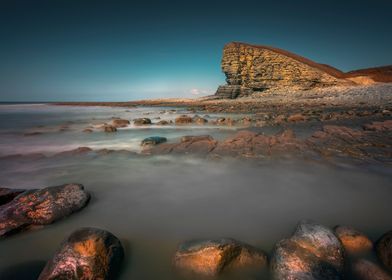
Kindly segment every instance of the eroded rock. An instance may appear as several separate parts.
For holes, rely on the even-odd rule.
[[[177,270],[183,273],[195,274],[201,276],[218,276],[221,272],[233,269],[253,268],[262,270],[262,269],[266,268],[268,262],[265,253],[255,248],[232,239],[220,239],[218,240],[209,240],[189,241],[181,244],[178,248],[173,259],[173,263]]]
[[[50,224],[71,214],[81,209],[86,206],[89,200],[90,196],[84,189],[83,185],[77,184],[67,184],[63,185],[44,188],[42,189],[28,190],[20,194],[6,204],[0,206],[0,238],[25,229],[31,226]]]
[[[100,279],[104,280],[109,279],[114,279],[118,273],[124,254],[123,248],[119,239],[109,232],[104,230],[93,228],[82,228],[72,233],[63,243],[52,259],[48,262],[38,279],[41,280],[67,279],[81,279],[85,280],[90,279]]]

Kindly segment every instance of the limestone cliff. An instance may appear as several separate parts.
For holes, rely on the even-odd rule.
[[[241,43],[233,42],[228,44],[224,47],[221,67],[226,76],[227,85],[223,85],[218,88],[216,95],[223,98],[234,98],[244,96],[269,89],[277,89],[307,90],[317,87],[324,87],[354,83],[344,78],[344,73],[330,66],[316,63],[308,59],[280,49],[262,46],[257,46]]]

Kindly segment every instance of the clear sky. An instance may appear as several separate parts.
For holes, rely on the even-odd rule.
[[[326,63],[345,71],[362,68],[392,64],[392,0],[327,0],[248,1],[244,0],[206,1],[202,0],[192,1],[159,1],[145,0],[141,1],[61,0],[0,0],[0,101],[119,101],[163,97],[190,97],[202,94],[212,94],[219,84],[224,84],[224,76],[219,68],[223,45],[231,41],[242,41],[255,44],[270,45],[288,50],[322,63]]]

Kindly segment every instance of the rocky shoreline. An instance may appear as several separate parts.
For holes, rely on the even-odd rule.
[[[214,279],[224,275],[235,275],[239,277],[249,277],[255,273],[264,275],[265,279],[288,280],[292,279],[327,280],[333,279],[384,280],[392,280],[392,231],[385,233],[374,243],[363,233],[348,226],[337,226],[332,229],[308,219],[299,222],[292,235],[277,242],[272,251],[268,253],[253,246],[231,238],[191,240],[180,243],[173,253],[172,265],[174,273],[182,279]],[[68,235],[52,258],[47,262],[38,279],[116,279],[121,272],[121,264],[124,258],[129,258],[129,252],[125,251],[119,239],[108,231],[96,228],[81,228]],[[0,188],[1,199],[6,202],[0,205],[2,232],[6,232],[4,225],[14,224],[16,214],[34,218],[34,225],[51,223],[85,206],[89,198],[79,184],[67,184],[60,186],[28,191]],[[28,209],[24,215],[20,209]],[[3,239],[9,235],[2,234]],[[38,205],[34,204],[35,201],[39,201]],[[64,193],[73,194],[64,196]]]

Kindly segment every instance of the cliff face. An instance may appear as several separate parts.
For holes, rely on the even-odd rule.
[[[255,92],[260,92],[267,89],[280,89],[305,90],[317,87],[325,87],[343,84],[354,83],[344,79],[344,73],[330,66],[319,64],[307,59],[291,53],[282,50],[269,47],[248,45],[243,43],[229,43],[224,47],[221,67],[226,76],[227,85],[223,85],[218,88],[216,95],[223,98],[234,98],[248,95]]]

